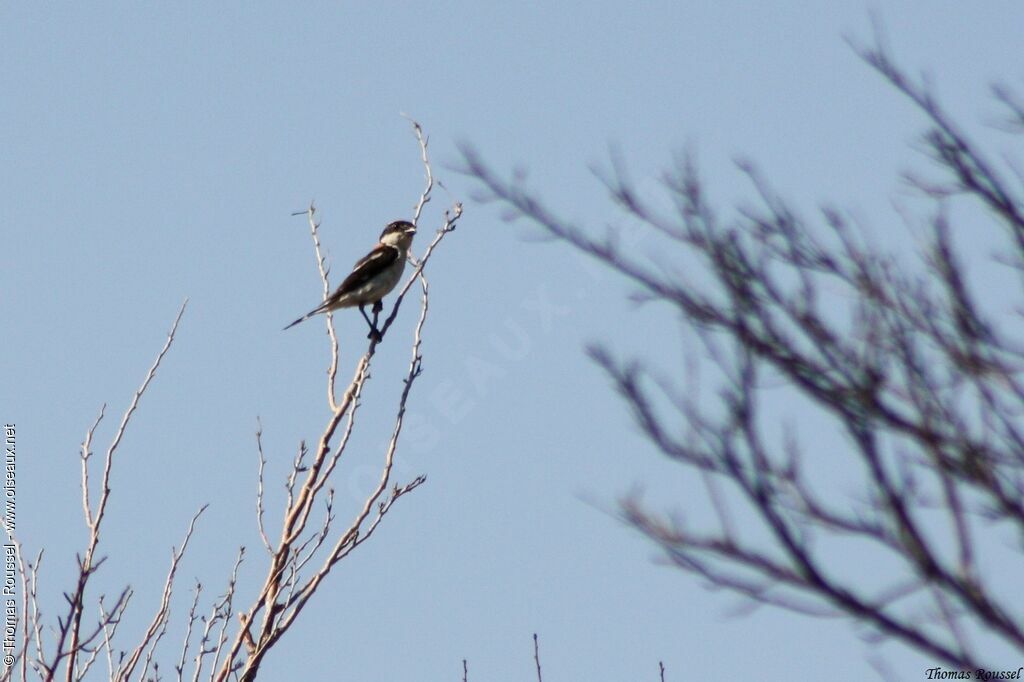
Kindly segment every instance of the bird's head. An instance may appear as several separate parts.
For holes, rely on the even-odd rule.
[[[407,250],[411,245],[416,229],[415,225],[407,221],[402,220],[392,222],[385,227],[380,236],[380,242],[389,246],[395,246],[403,250]]]

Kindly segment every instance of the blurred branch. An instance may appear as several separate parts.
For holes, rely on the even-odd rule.
[[[538,636],[535,632],[533,635],[534,651],[534,656],[536,669],[537,679],[538,682],[542,682],[542,678],[541,667],[539,656],[539,647]]]
[[[709,206],[694,159],[684,155],[662,180],[675,212],[666,215],[640,196],[618,156],[601,178],[614,204],[662,246],[659,254],[687,264],[685,274],[622,247],[614,229],[598,235],[563,219],[524,186],[521,173],[503,179],[471,147],[462,147],[463,171],[479,183],[481,200],[500,204],[511,218],[522,217],[619,274],[640,291],[635,299],[661,302],[670,315],[681,315],[701,342],[721,384],[714,404],[674,385],[672,371],[658,369],[652,359],[618,360],[601,345],[590,349],[651,444],[665,456],[699,473],[718,524],[711,532],[689,529],[678,516],[649,512],[634,495],[620,500],[621,518],[655,542],[676,567],[758,603],[816,616],[844,615],[959,669],[976,669],[986,664],[966,633],[980,633],[1024,653],[1024,621],[1006,592],[984,578],[983,568],[1005,564],[1004,547],[992,532],[997,527],[1024,534],[1024,383],[1024,350],[1006,319],[987,310],[992,297],[975,290],[950,226],[950,202],[969,197],[1017,253],[1010,265],[1024,272],[1024,213],[1021,182],[990,161],[929,92],[898,69],[880,38],[872,48],[855,47],[859,55],[922,111],[927,121],[926,150],[947,177],[939,181],[915,180],[915,187],[935,205],[918,269],[866,242],[842,212],[826,206],[817,223],[805,222],[747,161],[739,164],[758,201],[724,220]],[[764,408],[779,401],[769,390],[800,399],[802,422],[814,411],[849,444],[841,463],[845,483],[860,486],[855,496],[840,495],[818,462],[806,463],[794,434],[783,434],[781,447],[769,435],[777,430]],[[835,550],[839,542],[889,567],[887,587],[851,574]],[[1003,88],[995,96],[1019,119],[1018,100]]]

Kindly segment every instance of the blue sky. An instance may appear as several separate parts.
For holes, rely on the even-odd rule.
[[[183,567],[175,624],[180,625],[192,576],[219,591],[239,545],[250,547],[242,591],[264,575],[253,517],[256,418],[262,418],[269,481],[281,479],[300,439],[314,439],[327,418],[322,379],[329,358],[322,323],[280,328],[318,302],[320,290],[305,222],[289,215],[316,200],[336,281],[390,220],[409,217],[423,182],[418,149],[402,111],[418,118],[430,135],[436,175],[467,208],[461,224],[433,260],[424,374],[414,393],[397,475],[428,474],[428,484],[398,504],[376,538],[344,564],[266,664],[266,679],[457,679],[467,658],[472,680],[531,680],[533,632],[539,632],[546,680],[655,680],[662,659],[671,679],[871,679],[870,655],[881,655],[901,679],[919,679],[932,661],[890,645],[873,652],[845,622],[810,620],[766,609],[734,618],[737,601],[656,562],[653,549],[605,513],[618,497],[642,486],[651,501],[703,515],[686,504],[699,481],[656,457],[582,349],[596,340],[623,354],[682,355],[674,322],[625,302],[628,286],[500,217],[497,208],[473,202],[475,184],[453,171],[459,142],[472,143],[497,169],[526,168],[530,186],[574,221],[602,231],[614,215],[588,166],[605,161],[610,143],[620,148],[645,192],[679,148],[696,149],[713,199],[724,209],[751,196],[732,163],[738,154],[755,160],[783,194],[809,209],[828,200],[852,209],[883,236],[902,228],[890,205],[901,196],[899,172],[924,163],[910,147],[923,122],[914,110],[854,55],[842,37],[870,38],[869,11],[878,11],[901,65],[928,73],[947,107],[968,121],[990,121],[996,111],[986,92],[993,78],[1018,83],[1023,6],[1017,2],[727,3],[458,3],[5,3],[0,6],[0,212],[4,351],[0,358],[0,418],[19,427],[19,535],[31,551],[47,547],[42,590],[67,589],[76,549],[84,544],[76,449],[103,402],[110,407],[98,441],[106,444],[185,296],[191,298],[177,340],[125,440],[115,476],[103,585],[133,584],[139,594],[124,631],[140,626],[154,608],[170,552],[197,507],[211,501]],[[380,455],[408,349],[397,337],[382,346],[364,405],[362,432],[336,488],[353,505]],[[355,312],[339,316],[345,377],[363,346],[363,322]],[[426,218],[434,228],[445,193],[439,191]]]

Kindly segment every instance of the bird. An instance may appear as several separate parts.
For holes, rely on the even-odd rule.
[[[284,331],[318,314],[343,308],[358,307],[370,328],[369,338],[382,339],[376,325],[377,317],[383,306],[381,301],[400,281],[416,229],[413,223],[401,219],[388,224],[382,232],[378,242],[368,254],[356,262],[351,272],[337,288],[318,306],[305,315],[284,327]],[[373,304],[374,317],[372,322],[365,312],[366,304]]]

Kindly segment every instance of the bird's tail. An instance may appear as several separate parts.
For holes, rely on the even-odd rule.
[[[284,326],[283,330],[287,330],[304,321],[324,311],[324,306],[320,306],[305,315],[297,319],[285,327]]]

